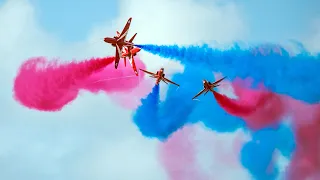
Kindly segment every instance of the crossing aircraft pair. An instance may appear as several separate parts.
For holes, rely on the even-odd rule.
[[[213,88],[217,87],[221,84],[218,84],[226,78],[227,77],[224,77],[212,83],[206,80],[203,80],[203,85],[204,89],[200,91],[197,95],[196,95],[191,99],[193,100],[202,94],[205,93],[204,95],[206,95],[210,90],[210,92],[214,92],[214,90]],[[159,84],[161,80],[162,81],[166,83],[167,85],[168,83],[168,82],[173,84],[179,86],[179,85],[166,78],[165,79],[164,68],[161,68],[160,71],[158,71],[155,73],[150,72],[145,70],[139,69],[142,71],[152,76],[149,77],[156,78],[156,84]]]
[[[121,33],[117,32],[116,36],[112,37],[106,37],[104,38],[104,42],[111,44],[114,47],[116,47],[115,58],[115,68],[117,69],[119,64],[120,58],[124,58],[124,63],[126,67],[126,57],[130,58],[129,59],[129,62],[134,71],[136,75],[137,76],[138,76],[138,72],[135,64],[134,57],[141,49],[136,47],[134,47],[133,41],[137,34],[137,33],[134,34],[132,38],[128,41],[126,41],[126,37],[128,33],[131,23],[132,18],[129,18],[126,24]]]
[[[131,24],[132,18],[129,18],[126,24],[121,33],[120,34],[117,30],[116,35],[117,36],[111,37],[105,37],[103,41],[110,44],[114,47],[116,47],[115,58],[115,68],[117,69],[119,64],[120,58],[124,58],[124,64],[126,67],[126,57],[130,58],[129,59],[129,62],[134,71],[134,72],[138,77],[138,72],[135,64],[134,57],[141,49],[137,47],[134,47],[134,45],[133,41],[137,34],[137,33],[134,34],[132,38],[128,41],[126,41],[126,37],[128,33]],[[156,83],[157,85],[162,81],[167,84],[170,83],[178,86],[180,85],[166,78],[165,79],[164,68],[161,68],[160,70],[155,73],[154,73],[141,69],[140,70],[150,75],[150,77],[155,78],[156,78]],[[213,88],[217,87],[221,81],[225,79],[227,77],[224,77],[215,82],[212,83],[206,80],[203,80],[203,85],[204,89],[200,91],[197,95],[192,98],[193,100],[202,94],[206,95],[209,91],[214,92]]]

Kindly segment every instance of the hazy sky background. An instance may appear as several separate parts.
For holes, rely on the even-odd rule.
[[[238,40],[256,41],[261,40],[275,41],[294,38],[305,42],[310,46],[319,48],[320,33],[320,20],[319,2],[315,1],[293,0],[242,0],[237,1],[209,0],[92,0],[88,1],[64,0],[49,1],[45,0],[0,0],[0,60],[2,64],[0,68],[0,107],[0,179],[7,180],[85,180],[89,179],[94,180],[106,179],[117,180],[135,179],[144,180],[162,180],[166,178],[165,172],[157,160],[157,141],[143,138],[131,120],[131,111],[124,109],[104,94],[94,95],[83,92],[75,101],[60,112],[54,113],[45,113],[27,109],[15,102],[12,97],[13,80],[20,64],[26,59],[32,56],[60,57],[67,60],[74,58],[81,59],[93,56],[106,56],[113,55],[114,49],[101,42],[97,44],[93,42],[106,36],[112,36],[115,31],[122,28],[128,17],[132,16],[133,20],[129,35],[138,32],[136,43],[173,44],[189,44],[216,40],[222,43]],[[142,52],[141,57],[146,63],[149,69],[154,70],[162,66],[167,66],[170,61]],[[220,170],[214,173],[222,180],[228,180],[229,170],[224,172]],[[240,168],[236,176],[238,180],[248,179],[246,171]],[[182,68],[173,63],[169,71],[173,72]],[[222,138],[229,142],[234,138],[231,134],[229,138],[217,136],[217,140]]]
[[[262,0],[248,0],[234,1],[230,0],[224,1],[220,0],[221,4],[228,2],[233,2],[237,4],[245,21],[250,28],[248,38],[255,40],[264,40],[269,39],[274,40],[299,37],[304,35],[308,32],[308,28],[313,21],[320,16],[319,5],[320,7],[320,2],[316,1],[292,0],[272,0],[268,1]],[[59,0],[54,1],[34,0],[30,0],[36,9],[37,19],[40,23],[48,32],[56,34],[65,41],[79,41],[83,40],[87,37],[92,26],[109,23],[119,14],[119,2],[114,0],[107,1],[101,0],[83,1],[67,0],[69,1]],[[139,4],[145,0],[138,0],[136,4]],[[197,0],[200,2],[204,0]]]

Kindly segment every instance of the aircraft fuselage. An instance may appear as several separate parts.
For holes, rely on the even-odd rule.
[[[157,71],[157,77],[156,84],[158,85],[162,79],[165,75],[163,70],[159,70],[161,71]]]
[[[206,89],[211,89],[211,86],[209,82],[207,81],[203,81],[203,87]]]

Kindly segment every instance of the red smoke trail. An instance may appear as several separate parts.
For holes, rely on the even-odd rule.
[[[123,91],[128,91],[128,89],[136,87],[139,82],[138,77],[132,78],[120,78],[130,74],[133,75],[132,69],[128,68],[124,70],[119,68],[118,72],[110,70],[115,68],[105,68],[114,61],[114,57],[98,58],[92,58],[88,60],[77,62],[61,63],[57,60],[49,61],[44,57],[36,57],[29,59],[21,65],[14,82],[14,96],[17,101],[23,105],[29,108],[45,111],[59,111],[67,104],[76,98],[80,89],[82,88],[94,92],[101,90],[108,92]],[[141,64],[143,62],[137,61]]]
[[[232,99],[228,97],[217,92],[213,92],[214,96],[219,104],[224,110],[230,114],[235,116],[242,117],[246,122],[249,128],[256,130],[260,129],[273,124],[281,120],[281,117],[285,114],[284,105],[280,97],[273,93],[265,90],[261,84],[260,88],[257,90],[249,89],[249,81],[248,79],[244,81],[239,79],[237,79],[231,84],[235,94],[239,98],[235,99]]]
[[[140,73],[139,76],[134,75],[134,74],[133,70],[129,64],[126,68],[123,63],[120,63],[117,69],[114,68],[114,66],[108,66],[103,69],[103,71],[100,71],[93,74],[88,78],[82,82],[82,88],[83,88],[91,92],[96,93],[100,91],[104,91],[108,93],[118,93],[120,92],[128,94],[133,88],[137,87],[137,84],[143,79],[144,75],[144,74]],[[137,56],[135,59],[136,66],[139,68],[145,69],[145,65]]]
[[[279,121],[284,114],[292,115],[292,121],[295,134],[296,148],[289,166],[286,179],[297,180],[307,179],[314,180],[320,179],[320,139],[319,135],[320,129],[320,104],[310,105],[285,96],[271,93],[267,93],[263,90],[252,90],[246,87],[240,86],[241,82],[246,85],[246,81],[239,81],[232,84],[235,93],[238,97],[238,100],[231,99],[219,93],[214,93],[215,97],[220,105],[224,109],[230,114],[241,117],[247,122],[249,127],[256,129],[259,129]],[[251,101],[256,102],[264,102],[262,103],[256,103],[257,107],[252,106],[252,114],[246,114]],[[255,96],[254,92],[260,95],[259,96]],[[249,95],[253,93],[253,97]],[[265,99],[261,101],[264,97]]]
[[[260,89],[256,90],[251,90],[247,87],[240,86],[244,81],[239,80],[235,80],[232,86],[234,90],[236,96],[238,96],[241,102],[251,101],[255,101],[257,102],[253,112],[250,115],[242,116],[245,120],[250,128],[257,130],[274,124],[280,121],[285,113],[285,106],[282,102],[281,97],[276,94],[272,92],[266,91],[261,84]]]

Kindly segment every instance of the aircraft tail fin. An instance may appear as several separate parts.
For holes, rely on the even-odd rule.
[[[136,32],[131,38],[129,41],[131,44],[135,38],[137,34]]]

